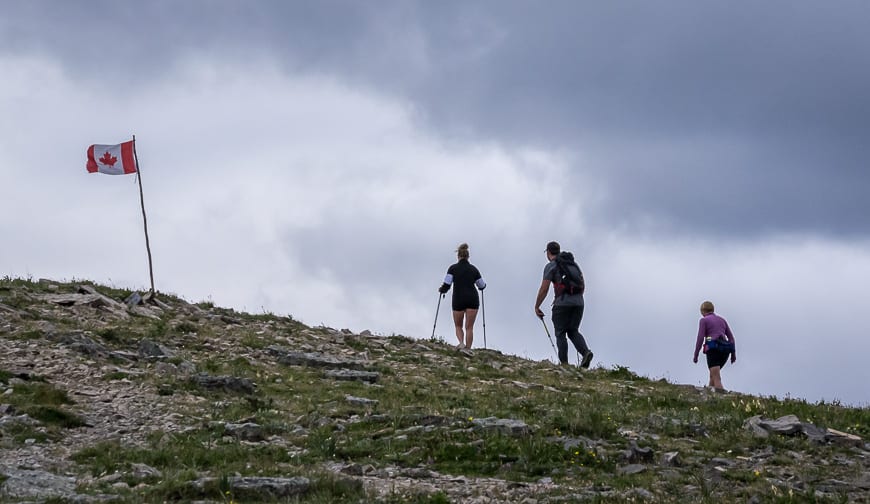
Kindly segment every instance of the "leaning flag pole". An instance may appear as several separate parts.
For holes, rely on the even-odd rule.
[[[137,173],[142,213],[147,255],[149,268],[150,282],[151,287],[150,292],[153,297],[155,293],[152,259],[150,247],[150,242],[148,234],[147,219],[144,203],[144,198],[141,177],[141,168],[136,151],[135,140],[135,135],[133,135],[133,151]]]
[[[138,177],[141,208],[142,212],[151,287],[150,291],[151,297],[155,295],[152,260],[147,225],[147,218],[144,203],[144,197],[141,179],[141,172],[135,147],[135,134],[133,140],[114,145],[93,144],[88,148],[86,169],[88,173],[100,173],[112,175],[125,175],[136,173]]]

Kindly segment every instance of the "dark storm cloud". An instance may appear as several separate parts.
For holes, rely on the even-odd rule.
[[[186,55],[277,59],[286,71],[330,74],[406,98],[419,109],[419,119],[444,137],[546,146],[574,153],[584,160],[583,173],[603,180],[609,189],[597,215],[597,225],[638,230],[752,236],[770,232],[868,235],[866,187],[870,187],[870,142],[870,32],[864,27],[870,8],[865,2],[822,2],[704,3],[684,1],[656,2],[417,2],[85,2],[8,2],[0,40],[4,49],[56,53],[73,73],[97,80],[109,75],[135,83],[173,71],[173,64]],[[37,33],[25,20],[38,16],[44,28]]]
[[[870,185],[870,171],[864,169],[870,152],[866,139],[870,130],[870,66],[870,35],[861,27],[870,7],[860,3],[767,2],[756,4],[677,2],[591,4],[575,2],[547,8],[527,3],[472,13],[501,28],[500,40],[483,57],[470,61],[452,57],[446,49],[434,57],[442,71],[433,73],[418,94],[431,100],[429,110],[437,122],[460,129],[472,126],[482,135],[576,149],[611,186],[611,196],[605,206],[602,224],[617,222],[632,227],[652,224],[662,229],[735,234],[778,232],[867,233],[865,189]],[[432,39],[450,38],[436,33]]]
[[[370,37],[377,20],[390,16],[387,8],[370,9],[360,2],[308,2],[259,1],[253,2],[192,0],[180,2],[164,0],[145,2],[119,2],[108,0],[85,0],[62,2],[36,0],[5,3],[2,8],[4,15],[0,25],[0,51],[11,51],[45,53],[59,57],[71,73],[82,76],[147,82],[174,70],[173,64],[188,55],[246,59],[271,56],[280,58],[289,70],[351,72],[378,52],[370,52],[378,42]],[[384,43],[389,43],[389,36],[384,36]]]

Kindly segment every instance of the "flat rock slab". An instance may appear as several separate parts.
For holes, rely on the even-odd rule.
[[[80,331],[74,331],[72,332],[62,333],[48,332],[44,335],[51,341],[55,341],[60,344],[66,346],[75,351],[90,357],[113,358],[129,361],[138,359],[137,355],[122,351],[113,351],[89,337],[85,335]]]
[[[126,310],[127,306],[112,299],[100,293],[90,286],[83,285],[78,287],[78,292],[70,294],[48,294],[41,296],[42,300],[63,306],[79,306],[83,305],[106,310],[120,318],[130,318]]]
[[[326,377],[338,380],[347,381],[358,381],[372,383],[378,382],[379,377],[379,373],[374,372],[362,371],[347,369],[341,369],[337,370],[329,370],[324,373]]]
[[[761,427],[770,432],[785,435],[794,434],[803,430],[803,423],[794,415],[787,415],[773,420],[766,420],[762,419],[758,422]]]
[[[861,447],[864,442],[861,437],[829,428],[824,429],[807,422],[801,422],[796,415],[787,415],[774,420],[768,420],[758,416],[749,417],[744,423],[744,428],[751,431],[758,437],[766,437],[771,433],[783,435],[792,435],[800,433],[806,435],[810,440],[818,442],[826,442],[848,446]]]
[[[266,436],[263,427],[255,423],[248,422],[239,424],[233,423],[224,424],[224,432],[229,435],[236,438],[247,441],[255,442],[264,440]]]
[[[346,395],[345,400],[352,404],[360,406],[372,406],[377,405],[380,401],[371,399],[352,396],[350,395]]]
[[[103,301],[102,296],[94,294],[80,294],[74,293],[72,294],[48,294],[43,296],[42,299],[48,302],[63,306],[86,305],[97,307],[107,304]]]
[[[21,499],[70,499],[76,495],[75,489],[76,487],[75,478],[62,476],[39,470],[26,470],[7,467],[0,467],[0,474],[7,478],[0,486],[0,500],[5,501],[4,498]]]
[[[142,339],[139,344],[138,351],[139,356],[146,358],[153,358],[158,359],[167,358],[171,358],[175,356],[175,352],[174,352],[165,346],[150,339]]]
[[[246,394],[254,394],[256,385],[251,380],[244,378],[240,378],[228,376],[213,376],[201,373],[190,378],[192,382],[204,388],[214,390],[222,390],[232,392],[238,392]]]
[[[282,478],[256,477],[234,477],[229,479],[229,485],[233,492],[240,498],[284,498],[304,494],[310,489],[310,481],[305,477]]]
[[[846,446],[862,447],[864,444],[863,438],[858,436],[829,428],[827,428],[824,436],[826,441]]]
[[[631,464],[621,467],[617,468],[617,473],[623,475],[627,475],[638,474],[647,470],[646,466],[641,464]]]
[[[280,478],[276,477],[231,477],[226,480],[229,487],[235,498],[243,502],[280,499],[302,495],[308,492],[310,488],[310,479],[303,477]],[[220,481],[216,478],[202,478],[192,483],[193,486],[201,490],[213,486],[217,486]]]
[[[522,436],[530,433],[531,429],[528,425],[521,421],[512,419],[503,419],[492,417],[471,420],[476,428],[488,431],[496,431],[509,436]]]
[[[272,354],[278,357],[278,362],[285,365],[313,367],[317,368],[362,370],[367,367],[365,362],[354,360],[338,358],[334,356],[313,352],[297,352],[276,346],[271,346],[266,349]]]
[[[582,436],[578,437],[570,437],[561,436],[557,437],[547,437],[545,441],[561,444],[565,450],[570,450],[578,448],[591,449],[595,447],[600,442],[593,441],[593,440]]]

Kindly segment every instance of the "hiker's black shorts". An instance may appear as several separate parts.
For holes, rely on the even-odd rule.
[[[452,301],[452,307],[453,311],[464,311],[469,309],[473,309],[475,310],[479,309],[479,305],[480,305],[478,297],[475,292],[473,296],[460,296],[454,295]]]
[[[717,367],[724,367],[729,358],[731,352],[726,352],[717,349],[707,350],[706,356],[708,368]]]
[[[464,311],[470,309],[478,310],[480,304],[479,297],[476,289],[473,284],[467,285],[460,285],[454,284],[454,289],[452,299],[452,307],[453,311]]]

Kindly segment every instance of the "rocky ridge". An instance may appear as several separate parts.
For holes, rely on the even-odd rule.
[[[168,295],[152,296],[88,284],[8,279],[0,283],[0,487],[0,499],[11,502],[162,502],[168,500],[334,502],[604,502],[705,500],[715,497],[762,502],[790,497],[798,500],[870,502],[870,445],[865,441],[870,417],[866,409],[759,398],[647,380],[624,369],[581,371],[479,349],[462,353],[445,342],[305,326],[289,317],[244,314]]]

